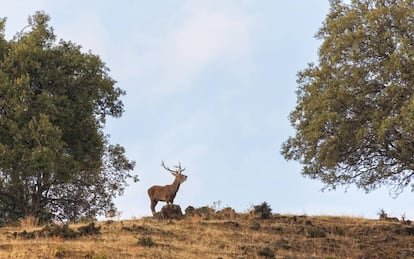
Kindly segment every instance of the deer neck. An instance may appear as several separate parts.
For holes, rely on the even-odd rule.
[[[179,187],[180,187],[180,183],[178,179],[175,179],[173,183],[171,184],[172,188],[176,191],[178,191]]]

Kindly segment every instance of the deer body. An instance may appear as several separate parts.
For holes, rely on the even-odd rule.
[[[180,173],[186,169],[181,169],[181,165],[177,166],[177,170],[172,170],[165,166],[163,162],[162,161],[162,166],[167,170],[171,172],[175,177],[174,181],[172,184],[163,186],[154,185],[148,189],[148,193],[151,203],[151,210],[154,215],[156,213],[155,208],[156,204],[157,206],[158,201],[162,201],[167,203],[168,204],[173,204],[174,199],[179,189],[181,183],[182,183],[187,179],[186,175]]]

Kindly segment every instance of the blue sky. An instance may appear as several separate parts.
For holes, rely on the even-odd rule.
[[[170,166],[180,161],[186,169],[188,180],[181,187],[174,202],[184,208],[189,205],[197,207],[219,203],[223,206],[230,206],[241,212],[247,211],[251,206],[267,201],[275,212],[315,215],[328,214],[377,218],[378,210],[383,209],[392,216],[399,217],[404,213],[408,218],[414,219],[414,209],[411,205],[413,194],[408,188],[396,199],[391,198],[386,187],[368,194],[353,188],[321,193],[322,184],[301,176],[299,163],[287,161],[280,155],[280,145],[295,131],[289,126],[288,115],[296,105],[296,73],[312,61],[316,61],[319,42],[313,38],[329,10],[329,0],[292,1],[254,0],[181,0],[147,1],[139,0],[119,1],[39,0],[1,1],[0,17],[7,17],[6,36],[10,38],[24,27],[28,16],[41,9],[51,16],[50,24],[59,38],[70,40],[99,55],[110,69],[110,76],[118,82],[117,86],[128,92],[123,98],[125,112],[122,118],[108,121],[106,132],[111,135],[111,142],[123,145],[129,158],[136,161],[136,171],[141,181],[131,184],[116,202],[123,219],[151,215],[146,189],[155,184],[162,185],[172,183],[173,177],[160,167],[162,159]]]

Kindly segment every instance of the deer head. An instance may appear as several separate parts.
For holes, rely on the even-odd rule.
[[[174,176],[175,176],[175,180],[179,182],[179,185],[187,179],[187,176],[182,174],[183,171],[185,171],[185,168],[183,168],[182,169],[180,161],[178,164],[178,166],[173,166],[177,169],[175,170],[173,170],[165,166],[164,162],[162,160],[162,167],[168,171]]]
[[[155,185],[148,189],[148,194],[151,201],[151,209],[153,214],[155,214],[155,207],[158,201],[163,201],[168,203],[166,204],[172,204],[179,188],[181,183],[187,180],[187,176],[181,173],[186,169],[181,167],[181,163],[179,162],[178,166],[174,166],[175,170],[171,169],[165,165],[163,160],[161,166],[166,170],[170,172],[175,178],[172,184],[168,185],[162,186]]]

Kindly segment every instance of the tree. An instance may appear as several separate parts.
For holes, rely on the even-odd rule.
[[[108,74],[109,70],[97,55],[81,52],[81,46],[61,39],[58,43],[52,29],[48,24],[50,18],[46,14],[39,12],[29,18],[28,25],[11,40],[4,39],[5,19],[0,19],[0,205],[0,219],[14,221],[21,217],[32,215],[45,221],[54,216],[71,220],[77,220],[83,217],[93,217],[106,211],[114,206],[113,199],[122,193],[130,177],[137,181],[136,176],[129,173],[134,167],[134,162],[126,159],[124,147],[117,145],[111,145],[103,130],[107,116],[120,117],[123,112],[123,104],[118,98],[126,93],[114,86],[115,82]]]
[[[329,13],[315,37],[322,41],[319,51],[318,64],[309,64],[307,68],[298,73],[297,105],[290,115],[291,124],[296,130],[296,135],[288,139],[282,146],[282,153],[286,159],[296,160],[303,164],[302,174],[322,181],[329,190],[342,185],[354,185],[368,192],[384,185],[390,187],[394,194],[400,193],[414,178],[414,12],[413,0],[353,0],[348,5],[339,0],[332,0]]]

